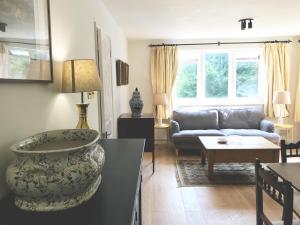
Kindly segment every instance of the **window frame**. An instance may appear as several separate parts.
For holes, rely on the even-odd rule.
[[[194,98],[178,98],[176,95],[176,80],[173,94],[173,100],[175,106],[211,106],[216,105],[220,106],[235,105],[257,105],[264,104],[264,98],[263,87],[268,84],[266,83],[262,65],[262,48],[257,47],[255,48],[244,48],[212,49],[190,50],[179,50],[179,61],[185,58],[190,60],[197,59],[198,64],[197,67],[197,96]],[[205,56],[206,53],[224,53],[228,54],[228,96],[224,98],[209,98],[205,97]],[[259,54],[260,60],[258,66],[258,95],[254,97],[236,97],[236,87],[237,75],[236,71],[237,59],[237,51],[246,51],[248,50]]]

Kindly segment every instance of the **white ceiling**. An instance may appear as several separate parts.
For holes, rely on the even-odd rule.
[[[129,39],[185,39],[220,38],[240,38],[257,37],[280,36],[293,36],[300,35],[300,0],[103,0],[105,4],[111,12],[118,23]],[[254,17],[254,29],[241,32],[240,25],[237,21],[242,18]]]

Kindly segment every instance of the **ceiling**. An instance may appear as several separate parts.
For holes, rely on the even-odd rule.
[[[300,35],[300,0],[150,0],[103,0],[105,4],[112,14],[129,39],[194,39],[217,38],[242,38],[280,36],[295,36]],[[254,17],[254,26],[252,30],[240,31],[240,25],[237,21],[242,18],[248,17]]]

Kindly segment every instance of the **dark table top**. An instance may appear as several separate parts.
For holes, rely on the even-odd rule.
[[[300,163],[294,162],[296,163],[270,163],[266,164],[269,169],[275,173],[279,175],[278,176],[287,181],[291,183],[294,188],[299,191],[300,191]]]
[[[79,206],[72,209],[62,211],[46,213],[36,213],[23,211],[15,207],[12,196],[10,196],[0,202],[0,225],[70,225],[131,225],[136,195],[139,187],[140,171],[143,157],[144,145],[145,141],[142,139],[121,139],[116,140],[101,140],[100,143],[105,150],[106,161],[102,173],[102,181],[98,190],[94,196],[87,202]]]

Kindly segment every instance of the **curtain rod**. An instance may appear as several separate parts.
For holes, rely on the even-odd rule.
[[[154,47],[171,46],[192,46],[209,45],[219,45],[217,46],[224,45],[241,44],[258,44],[275,43],[290,43],[293,41],[289,40],[283,40],[281,41],[275,40],[273,41],[267,41],[247,42],[220,42],[202,43],[192,43],[174,44],[152,44],[148,46],[150,47]],[[300,43],[300,40],[299,41]]]

